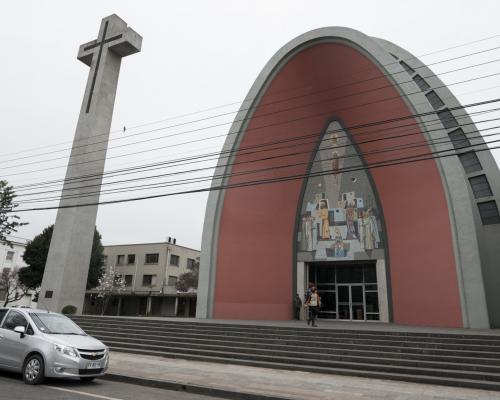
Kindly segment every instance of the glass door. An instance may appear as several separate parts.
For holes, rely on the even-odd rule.
[[[358,320],[365,321],[365,316],[364,289],[362,284],[338,284],[337,289],[338,319],[343,320]]]
[[[351,320],[359,320],[364,321],[365,319],[364,292],[363,285],[355,284],[350,285],[351,295]]]
[[[350,284],[342,284],[337,286],[337,293],[338,297],[337,301],[338,307],[337,315],[339,320],[351,320],[351,313]]]

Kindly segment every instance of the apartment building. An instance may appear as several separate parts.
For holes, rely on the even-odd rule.
[[[183,317],[194,317],[196,308],[196,290],[184,293],[177,291],[176,284],[180,275],[188,271],[200,256],[200,251],[175,244],[176,240],[170,238],[165,242],[141,244],[112,245],[104,247],[104,262],[107,272],[111,266],[115,266],[115,272],[123,277],[125,282],[125,287],[120,290],[114,290],[105,310],[105,315]],[[84,314],[95,314],[102,313],[102,303],[99,298],[97,288],[87,291],[84,308]]]
[[[18,269],[28,266],[24,261],[23,256],[27,243],[27,239],[15,237],[9,237],[12,247],[4,243],[0,243],[0,273],[7,269],[8,270]],[[17,301],[7,304],[10,306],[22,306],[36,308],[37,304],[34,302],[35,292],[31,291],[29,293]],[[0,307],[4,304],[7,293],[7,288],[1,287],[4,282],[0,282]]]

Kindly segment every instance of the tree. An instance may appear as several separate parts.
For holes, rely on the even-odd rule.
[[[13,201],[16,196],[14,192],[13,187],[8,185],[7,181],[0,180],[0,243],[5,243],[11,247],[12,247],[12,243],[7,238],[7,236],[14,232],[17,232],[17,228],[27,224],[27,223],[19,221],[21,217],[11,214],[18,205],[13,203]]]
[[[126,287],[126,283],[124,277],[116,272],[115,266],[110,266],[109,270],[104,273],[99,279],[98,285],[96,288],[97,292],[97,296],[102,302],[101,315],[104,315],[110,300],[113,294],[120,294],[122,290]]]
[[[0,296],[0,298],[3,302],[3,307],[6,307],[10,303],[16,302],[24,297],[28,293],[28,289],[23,285],[21,283],[18,278],[18,268],[3,268],[2,272],[0,275],[0,293],[4,295],[4,297]]]
[[[37,235],[34,239],[27,243],[23,258],[28,266],[19,270],[19,280],[24,286],[30,289],[36,289],[41,285],[45,266],[48,254],[54,226],[53,224],[43,230],[41,234]],[[97,286],[103,273],[103,248],[99,232],[95,229],[94,234],[91,257],[87,282],[87,290]]]
[[[179,292],[197,291],[198,283],[200,260],[197,258],[190,267],[187,268],[190,270],[180,275],[178,280],[176,283],[176,287]]]

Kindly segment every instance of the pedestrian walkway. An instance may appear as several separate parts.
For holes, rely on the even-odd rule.
[[[203,362],[117,352],[112,352],[109,373],[111,379],[132,383],[140,383],[160,387],[175,387],[196,393],[214,394],[218,391],[226,393],[226,398],[281,399],[309,399],[313,397],[318,400],[384,399],[389,400],[500,400],[500,392],[394,381],[295,371],[278,370],[245,366]]]

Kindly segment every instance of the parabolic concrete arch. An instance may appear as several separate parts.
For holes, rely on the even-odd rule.
[[[377,288],[363,286],[363,310],[354,310],[351,304],[347,319],[368,319],[368,290],[378,291],[373,319],[402,324],[434,326],[483,328],[500,325],[499,296],[485,282],[500,283],[500,274],[492,265],[499,255],[490,236],[500,234],[500,226],[493,217],[485,227],[461,160],[457,156],[438,158],[432,157],[438,152],[457,149],[456,138],[478,144],[482,140],[463,137],[477,130],[453,95],[421,62],[393,44],[344,27],[327,27],[307,32],[285,45],[269,61],[250,90],[229,132],[211,186],[223,188],[211,192],[208,200],[203,232],[197,317],[231,319],[292,319],[293,295],[302,293],[313,272],[322,268],[347,270],[350,266],[376,269]],[[322,189],[316,208],[306,200],[313,182],[310,176],[325,149],[325,140],[332,140],[332,132],[347,139],[361,165],[378,165],[413,156],[428,158],[422,161],[366,170],[360,179],[365,186],[356,206],[347,205],[349,194],[356,201],[355,189],[346,184],[329,192],[352,190],[339,199],[328,198],[327,189]],[[492,194],[485,199],[496,206],[500,198],[500,177],[490,152],[478,152],[483,174],[487,177]],[[334,305],[330,317],[341,319],[339,291],[350,285],[351,301],[354,297],[353,284],[336,286],[334,281],[328,295]],[[377,241],[361,242],[366,223],[378,226]],[[272,183],[245,185],[265,180],[276,180]],[[332,216],[336,212],[343,214],[342,220]],[[353,230],[349,238],[349,214]],[[315,230],[303,229],[305,222]],[[242,187],[224,190],[226,185]],[[321,217],[320,203],[326,208]],[[309,234],[310,244],[303,244]]]

